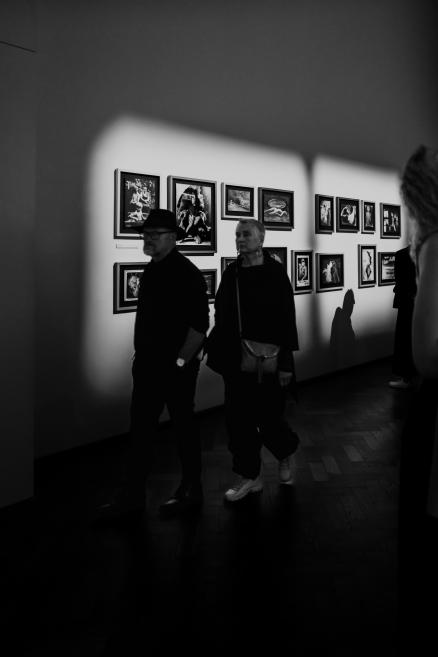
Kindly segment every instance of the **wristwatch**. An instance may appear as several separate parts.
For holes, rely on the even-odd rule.
[[[177,357],[176,363],[177,367],[181,368],[185,366],[186,360],[180,357],[178,359]]]

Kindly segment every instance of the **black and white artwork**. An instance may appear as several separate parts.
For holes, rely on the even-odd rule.
[[[376,245],[358,245],[358,284],[359,288],[370,287],[376,284]]]
[[[221,257],[221,274],[222,274],[230,263],[235,261],[238,258],[236,257]]]
[[[384,203],[380,203],[380,234],[381,238],[401,238],[401,207],[398,205],[393,205]]]
[[[287,272],[287,247],[263,247],[275,260],[284,266]]]
[[[329,196],[317,194],[315,197],[315,233],[332,233],[334,229],[334,196]]]
[[[254,218],[254,187],[248,187],[222,183],[221,187],[222,191],[222,219],[231,219]]]
[[[291,265],[293,288],[295,294],[309,293],[313,291],[313,253],[310,249],[305,251],[291,251]]]
[[[138,230],[142,225],[152,209],[159,208],[160,200],[160,177],[155,175],[129,172],[118,169],[115,172],[115,210],[114,237],[118,239],[141,239],[142,237]]]
[[[215,298],[217,286],[217,269],[206,269],[204,270],[200,270],[203,275],[206,282],[207,288],[207,293],[209,302],[213,302]]]
[[[378,286],[395,285],[395,274],[394,270],[395,264],[395,252],[378,252]]]
[[[145,266],[145,262],[141,263],[115,263],[113,269],[113,310],[114,314],[128,312],[134,312],[137,308],[138,298],[141,278]]]
[[[291,230],[294,226],[294,195],[293,191],[264,188],[259,188],[258,208],[259,216],[259,221],[263,223],[268,230]]]
[[[338,197],[337,200],[336,227],[337,232],[358,232],[359,228],[359,221],[360,205],[358,199],[354,199]]]
[[[376,229],[376,206],[375,202],[367,201],[361,201],[361,208],[362,209],[361,216],[361,233],[374,233]]]
[[[328,254],[316,253],[316,260],[317,292],[329,291],[342,289],[344,286],[344,258],[343,254]]]
[[[180,178],[168,176],[168,208],[175,212],[177,219],[177,244],[181,252],[187,255],[213,255],[216,250],[216,182],[196,180],[188,178]]]

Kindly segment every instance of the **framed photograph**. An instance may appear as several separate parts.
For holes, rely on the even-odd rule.
[[[358,284],[359,288],[370,287],[376,285],[376,245],[358,245]]]
[[[337,208],[336,219],[337,223],[336,228],[337,232],[358,232],[359,228],[359,221],[360,207],[358,199],[353,199],[338,197],[337,200]]]
[[[378,252],[378,286],[391,285],[395,285],[395,275],[394,271],[395,261],[395,252]]]
[[[254,187],[246,187],[222,183],[221,187],[222,193],[222,219],[228,219],[255,218],[254,211]]]
[[[113,314],[128,312],[134,312],[137,308],[139,289],[141,278],[146,262],[137,263],[115,263],[113,267]]]
[[[177,244],[181,252],[186,255],[213,255],[216,251],[216,181],[205,181],[168,176],[168,208],[176,213],[178,230],[177,235]]]
[[[115,211],[114,238],[121,239],[142,239],[142,235],[135,231],[141,226],[151,210],[160,207],[160,177],[156,175],[137,173],[116,169],[115,174]]]
[[[382,203],[380,203],[380,234],[381,238],[401,238],[401,206]]]
[[[208,298],[209,302],[213,302],[215,298],[217,287],[217,269],[206,269],[204,270],[200,270],[203,275],[206,282]]]
[[[376,218],[375,214],[376,210],[374,202],[366,201],[361,201],[361,233],[374,233],[376,229]]]
[[[316,253],[316,278],[317,286],[316,291],[320,292],[336,290],[341,290],[344,286],[344,254],[328,254]]]
[[[238,258],[234,257],[221,257],[221,276],[225,270],[230,263],[235,261]]]
[[[263,188],[258,188],[258,205],[259,221],[263,223],[267,229],[274,230],[291,230],[294,226],[294,192],[292,191]]]
[[[272,257],[283,265],[287,272],[287,247],[263,247],[263,249],[267,251]]]
[[[332,233],[334,229],[334,197],[332,196],[321,195],[317,194],[315,197],[315,233]]]
[[[291,267],[293,288],[294,294],[301,294],[313,292],[313,253],[310,249],[305,251],[291,251]]]

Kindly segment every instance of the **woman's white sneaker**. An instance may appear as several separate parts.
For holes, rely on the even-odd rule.
[[[279,479],[280,483],[285,484],[293,484],[292,469],[292,457],[291,455],[279,461]]]
[[[263,482],[260,476],[255,479],[251,479],[240,477],[236,484],[225,492],[225,499],[229,502],[234,502],[242,499],[250,493],[254,493],[259,492],[263,489]]]

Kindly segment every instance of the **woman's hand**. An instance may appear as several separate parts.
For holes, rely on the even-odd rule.
[[[280,370],[278,373],[280,385],[281,387],[285,387],[291,383],[293,375],[292,372],[288,372],[282,371]]]

